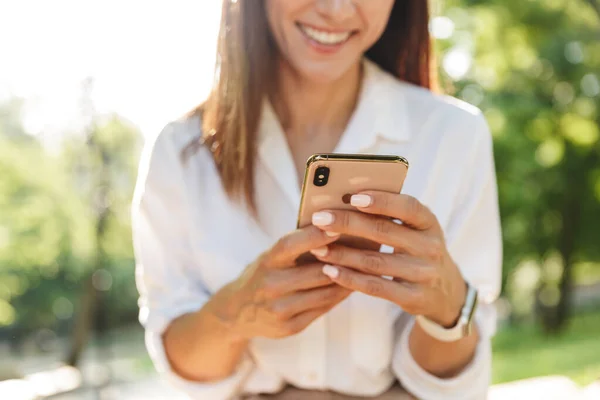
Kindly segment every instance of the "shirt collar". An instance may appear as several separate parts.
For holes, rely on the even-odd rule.
[[[407,107],[404,94],[404,86],[394,77],[380,69],[377,65],[370,61],[365,59],[363,63],[364,67],[363,83],[357,106],[344,133],[334,151],[338,153],[364,153],[375,144],[378,138],[397,143],[410,139]],[[299,207],[300,195],[300,189],[297,183],[296,172],[289,146],[281,125],[269,101],[265,100],[259,126],[258,139],[258,152],[261,161],[296,209]]]
[[[404,93],[403,86],[397,79],[381,69],[378,65],[365,58],[363,62],[364,70],[363,83],[358,103],[347,129],[338,146],[337,151],[343,153],[362,152],[371,147],[379,137],[389,141],[398,143],[410,139],[409,122]]]

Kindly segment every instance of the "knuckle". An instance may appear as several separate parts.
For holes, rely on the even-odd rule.
[[[303,328],[303,326],[297,321],[299,320],[290,320],[282,324],[281,329],[283,333],[285,336],[289,336],[294,335],[300,332]]]
[[[443,287],[443,279],[441,275],[436,271],[432,271],[429,277],[429,286],[433,288],[438,288]]]
[[[409,296],[407,296],[407,302],[411,309],[418,313],[423,309],[425,299],[423,291],[419,290],[413,290]]]
[[[273,252],[276,254],[283,254],[288,253],[290,249],[292,244],[292,241],[289,236],[284,236],[278,240],[273,248]]]
[[[261,297],[267,299],[272,299],[277,298],[280,294],[280,290],[279,286],[276,281],[272,278],[265,278],[259,290]]]
[[[375,222],[373,230],[374,229],[374,234],[381,236],[385,236],[389,235],[390,231],[390,226],[389,221],[386,220],[382,218],[378,218]]]
[[[332,287],[325,290],[320,294],[319,298],[320,304],[326,304],[332,301],[336,296],[338,291],[336,287]]]
[[[425,284],[432,287],[435,286],[440,279],[439,275],[435,268],[427,266],[422,266],[415,268],[416,280]]]
[[[280,321],[281,322],[287,320],[289,315],[289,311],[288,308],[282,305],[275,302],[274,302],[267,304],[268,310],[268,311],[276,321]]]
[[[308,279],[312,282],[329,282],[329,278],[326,277],[323,272],[323,268],[324,264],[317,264],[313,267],[310,267],[310,270],[308,274]]]
[[[390,196],[377,194],[378,195],[371,195],[373,203],[374,206],[378,209],[383,209],[381,210],[387,209],[390,205],[389,197]]]
[[[412,215],[416,215],[420,213],[422,208],[421,204],[415,197],[411,196],[406,196],[405,199],[405,205],[407,213]]]
[[[430,239],[427,245],[427,256],[431,259],[435,261],[439,260],[443,257],[444,253],[444,243],[438,237]]]
[[[412,276],[411,277],[414,281],[419,282],[427,282],[429,278],[428,276],[428,272],[424,266],[420,265],[416,264],[418,265],[409,265],[407,268],[410,272]]]
[[[339,218],[339,222],[342,228],[347,228],[350,226],[351,222],[351,214],[348,212],[341,212],[335,217],[338,218]]]
[[[354,278],[351,273],[340,269],[339,274],[337,280],[347,286],[353,287],[354,285]]]
[[[349,296],[352,292],[351,290],[344,288],[340,288],[338,291],[337,298],[337,302],[341,302],[347,298],[349,297]]]
[[[322,237],[322,232],[319,228],[315,227],[309,227],[311,228],[306,231],[306,240],[311,243],[320,241]]]
[[[341,261],[345,258],[344,255],[344,251],[341,249],[333,245],[329,245],[328,248],[327,256],[327,261],[330,263],[342,263]]]
[[[366,270],[373,273],[379,273],[383,268],[385,262],[382,254],[374,252],[369,253],[364,253],[362,263]]]
[[[375,296],[380,296],[383,292],[383,284],[373,279],[369,279],[367,282],[366,288],[365,290],[368,295]]]

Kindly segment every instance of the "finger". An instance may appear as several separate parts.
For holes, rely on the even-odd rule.
[[[288,320],[283,324],[284,336],[290,336],[299,333],[305,329],[313,322],[322,315],[328,312],[332,307],[322,307],[322,308],[310,310],[301,313]]]
[[[264,289],[266,290],[268,298],[276,298],[294,292],[322,287],[331,285],[332,283],[327,277],[323,275],[322,271],[323,263],[313,263],[311,264],[273,271],[264,284]]]
[[[390,246],[397,250],[416,256],[423,254],[430,245],[429,238],[421,232],[410,228],[406,226],[395,223],[390,219],[354,211],[340,210],[329,210],[316,213],[313,217],[313,224],[324,230],[336,232],[352,236],[357,236]]]
[[[310,251],[320,260],[327,264],[338,265],[351,268],[364,273],[377,276],[388,276],[416,283],[424,283],[428,282],[434,278],[435,269],[429,266],[422,260],[406,254],[389,254],[373,251],[356,249],[339,245],[334,244]]]
[[[328,275],[332,281],[350,290],[361,292],[370,296],[376,297],[388,300],[401,306],[412,303],[418,300],[415,293],[419,293],[409,286],[409,285],[356,271],[345,267],[326,265],[323,269],[324,274]]]
[[[414,197],[408,195],[391,193],[379,191],[367,191],[351,196],[351,204],[361,211],[367,213],[385,216],[400,220],[403,223],[415,229],[423,230],[427,230],[437,226],[437,220],[433,213],[424,205]]]
[[[315,309],[326,307],[338,303],[348,296],[350,291],[337,285],[332,285],[325,288],[319,288],[301,292],[297,292],[287,296],[274,300],[269,306],[270,311],[280,320],[287,320],[305,311]]]
[[[292,266],[295,260],[303,254],[309,252],[310,250],[333,242],[339,238],[339,234],[332,231],[325,232],[312,226],[307,227],[296,230],[282,237],[271,249],[267,254],[267,258],[266,262],[267,266],[275,268],[283,268]]]

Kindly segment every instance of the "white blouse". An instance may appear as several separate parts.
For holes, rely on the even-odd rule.
[[[189,118],[171,123],[156,137],[148,141],[142,156],[132,210],[141,324],[145,327],[147,349],[158,371],[192,398],[216,400],[233,398],[244,393],[276,393],[287,383],[304,389],[330,390],[351,395],[372,396],[384,392],[398,379],[406,390],[423,399],[485,399],[491,376],[491,337],[495,331],[496,315],[492,303],[499,294],[501,275],[501,236],[491,134],[479,109],[450,97],[436,95],[424,89],[399,81],[370,62],[365,60],[364,84],[356,110],[335,151],[342,153],[400,154],[410,161],[410,169],[402,192],[416,197],[434,212],[444,230],[449,251],[466,279],[479,289],[481,302],[475,317],[481,336],[473,361],[460,375],[450,379],[440,379],[426,372],[412,358],[408,345],[408,338],[414,319],[395,304],[359,293],[354,293],[299,334],[282,339],[253,338],[245,357],[233,375],[219,382],[199,383],[185,380],[174,373],[166,359],[161,336],[171,321],[180,315],[200,309],[213,293],[240,275],[244,268],[283,235],[295,229],[300,193],[295,167],[281,127],[271,107],[267,105],[261,119],[256,173],[258,221],[249,216],[240,205],[230,201],[223,190],[209,151],[203,146],[184,163],[180,159],[181,150],[200,134],[200,120]]]

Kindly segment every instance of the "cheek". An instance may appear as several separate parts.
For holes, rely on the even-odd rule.
[[[282,24],[283,20],[283,16],[285,12],[285,5],[284,0],[265,0],[265,10],[269,27],[270,32],[279,48],[285,47],[284,38],[284,30]]]
[[[363,17],[368,28],[368,33],[365,38],[369,45],[369,47],[375,43],[382,35],[389,21],[392,8],[394,4],[394,0],[388,0],[384,6],[380,3],[371,3],[372,5],[363,10]]]
[[[293,50],[293,43],[289,42],[293,28],[295,29],[293,16],[297,14],[297,10],[301,8],[303,4],[310,0],[264,0],[266,14],[270,31],[280,52],[283,54],[287,54],[288,52]]]

